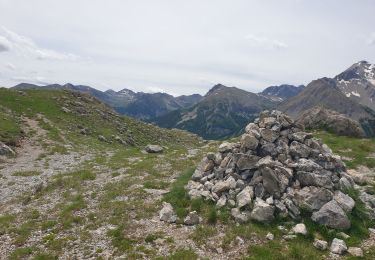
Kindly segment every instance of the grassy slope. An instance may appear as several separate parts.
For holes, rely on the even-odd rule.
[[[118,135],[124,140],[137,145],[143,145],[149,143],[174,144],[196,142],[198,139],[189,134],[182,134],[181,131],[172,131],[166,130],[126,117],[120,116],[115,113],[108,107],[87,95],[64,91],[32,90],[25,91],[26,95],[23,95],[16,91],[5,89],[0,89],[0,140],[11,145],[16,144],[23,135],[21,131],[22,125],[21,116],[37,119],[39,113],[48,120],[40,120],[42,127],[49,131],[50,137],[56,141],[62,141],[59,137],[59,132],[64,133],[70,143],[77,144],[98,143],[97,136],[102,135],[109,139],[114,135]],[[79,133],[78,125],[90,129],[90,135],[84,136]],[[62,106],[69,108],[73,112],[69,113],[62,113]],[[82,115],[74,110],[83,109],[88,114]]]
[[[374,169],[375,165],[375,138],[368,139],[364,139],[341,136],[339,136],[323,131],[319,131],[314,133],[315,136],[319,138],[333,150],[333,152],[343,157],[343,161],[344,160],[348,168],[354,168],[360,165],[364,165]]]

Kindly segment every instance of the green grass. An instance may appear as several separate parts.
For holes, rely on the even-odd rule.
[[[194,260],[198,259],[198,256],[193,250],[189,249],[177,249],[176,251],[169,256],[165,258],[161,258],[159,259],[174,260]]]
[[[16,176],[25,177],[36,176],[42,174],[38,171],[18,171],[20,172],[15,172],[11,175]]]
[[[319,138],[332,149],[334,153],[347,157],[351,158],[353,159],[345,162],[348,168],[354,168],[360,165],[364,165],[371,168],[375,166],[375,158],[368,158],[375,155],[375,138],[368,139],[351,137],[339,136],[323,131],[319,131],[313,134]]]
[[[322,259],[322,253],[313,247],[310,242],[298,240],[284,244],[283,245],[281,241],[276,240],[270,241],[264,244],[258,245],[251,245],[248,249],[248,256],[243,259],[250,260],[256,260],[260,259],[265,260],[296,260],[303,259],[307,260]]]
[[[86,203],[83,198],[82,195],[78,195],[73,198],[71,202],[63,206],[62,207],[62,209],[60,213],[60,222],[65,229],[69,228],[74,224],[78,224],[82,222],[82,218],[80,216],[76,216],[74,213],[84,208],[86,208]]]
[[[26,247],[22,248],[18,248],[14,250],[11,254],[9,258],[11,260],[16,260],[25,259],[33,253],[34,249],[34,248],[29,247]]]
[[[7,229],[10,227],[11,223],[15,220],[15,217],[16,216],[7,214],[8,215],[1,215],[0,218],[0,234],[2,234],[6,233]]]
[[[14,115],[7,113],[0,108],[0,141],[5,143],[9,145],[15,146],[19,140],[23,135],[21,131],[20,123],[18,119]]]
[[[205,244],[205,242],[207,242],[209,238],[217,234],[217,230],[214,227],[210,226],[202,225],[198,225],[190,236],[190,238],[194,241],[199,245]]]
[[[121,226],[117,228],[112,230],[109,230],[107,234],[112,240],[112,245],[117,248],[118,251],[121,252],[121,253],[130,251],[133,247],[134,241],[133,241],[125,236],[124,226]]]

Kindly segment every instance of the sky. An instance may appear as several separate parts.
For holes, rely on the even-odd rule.
[[[56,83],[71,83],[91,86],[101,90],[127,88],[135,91],[154,92],[165,92],[175,95],[199,93],[204,94],[215,84],[219,83],[257,92],[271,85],[288,84],[306,84],[317,78],[335,76],[357,61],[366,60],[375,64],[375,1],[369,0],[171,0],[0,0],[0,86],[10,87],[22,82],[42,85]]]

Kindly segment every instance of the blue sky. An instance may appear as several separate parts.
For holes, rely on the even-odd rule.
[[[294,84],[306,84],[314,79],[325,76],[332,77],[359,60],[375,61],[375,29],[374,24],[375,2],[370,0],[283,0],[264,0],[260,1],[242,0],[192,0],[188,1],[172,0],[101,0],[67,0],[63,1],[41,0],[0,0],[0,85],[12,86],[20,82],[27,82],[40,84],[61,83],[86,84],[102,90],[129,88],[133,90],[149,92],[162,91],[174,94],[204,93],[216,83],[239,87],[251,91],[259,91],[270,85],[287,83]]]

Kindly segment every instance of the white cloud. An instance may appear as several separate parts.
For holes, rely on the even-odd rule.
[[[13,71],[16,70],[16,66],[9,62],[10,63],[6,63],[5,65],[5,69],[6,68]]]
[[[279,50],[288,48],[288,45],[285,43],[281,41],[260,36],[252,34],[248,34],[245,38],[255,47],[258,47],[269,50]]]
[[[21,56],[33,58],[41,60],[67,60],[74,61],[78,59],[78,56],[70,53],[66,53],[60,52],[50,49],[42,48],[38,46],[32,39],[20,35],[4,27],[0,28],[0,52],[2,48],[6,51],[12,51]]]
[[[4,52],[9,51],[11,47],[11,43],[8,40],[8,39],[0,35],[0,52]]]
[[[367,42],[368,45],[375,45],[375,32],[373,32],[368,39]]]

